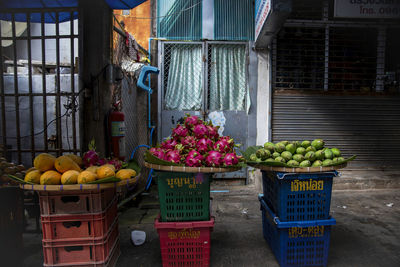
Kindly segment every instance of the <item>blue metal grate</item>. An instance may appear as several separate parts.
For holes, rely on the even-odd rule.
[[[157,5],[157,36],[160,38],[166,38],[172,40],[200,40],[202,37],[202,0],[158,0]]]
[[[255,23],[254,16],[255,12],[254,7],[254,0],[214,0],[214,40],[254,40],[254,28]]]

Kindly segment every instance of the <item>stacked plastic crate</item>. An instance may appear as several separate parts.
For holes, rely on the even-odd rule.
[[[263,185],[263,194],[259,195],[262,213],[263,234],[281,267],[282,266],[326,266],[327,264],[330,239],[331,226],[336,224],[336,220],[329,216],[333,178],[339,174],[335,171],[316,173],[290,173],[262,171]]]
[[[102,266],[107,267],[115,266],[120,253],[117,208],[117,200],[114,188],[103,190],[77,191],[39,191],[43,237],[42,241],[44,258],[44,266],[94,266],[98,267]]]
[[[160,204],[161,215],[154,223],[159,235],[163,266],[209,266],[210,262],[210,246],[211,248],[210,236],[214,226],[214,220],[210,215],[210,183],[211,175],[204,173],[157,172],[158,182],[158,189]]]

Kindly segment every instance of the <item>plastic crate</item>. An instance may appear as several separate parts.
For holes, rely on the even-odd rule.
[[[120,248],[120,244],[119,240],[117,240],[114,245],[106,261],[95,262],[87,263],[72,263],[64,265],[60,264],[55,265],[43,264],[43,266],[48,267],[54,266],[61,267],[67,267],[71,266],[78,267],[115,267],[119,257],[121,253]]]
[[[76,266],[95,264],[104,264],[107,260],[113,249],[119,241],[118,223],[116,221],[106,236],[102,238],[94,238],[91,240],[85,239],[69,241],[60,240],[54,241],[42,241],[44,258],[44,264],[47,266]]]
[[[172,221],[195,221],[210,220],[210,212],[209,208],[210,204],[210,183],[211,175],[204,173],[190,173],[168,172],[157,172],[158,182],[158,190],[160,205],[161,217],[161,221],[167,222]]]
[[[279,217],[281,221],[294,221],[317,220],[329,218],[330,207],[333,177],[338,175],[337,171],[317,173],[294,173],[268,172],[262,171],[263,186],[263,190],[265,201],[275,214]]]
[[[50,215],[73,214],[79,214],[96,213],[103,212],[113,200],[115,196],[115,187],[110,189],[106,189],[89,191],[43,191],[39,192],[40,196],[40,205],[41,215]]]
[[[42,229],[43,235],[43,240],[47,242],[61,240],[66,241],[66,240],[70,241],[78,239],[81,240],[86,238],[91,239],[96,238],[100,238],[104,239],[105,235],[107,234],[114,223],[118,220],[117,200],[115,197],[114,200],[104,212],[78,215],[57,215],[41,216]]]
[[[158,217],[155,222],[155,228],[157,229],[159,236],[162,259],[162,263],[164,267],[168,266],[172,267],[181,266],[210,266],[210,249],[211,245],[210,234],[214,226],[214,218],[212,218],[208,221],[184,222],[160,222]]]
[[[270,247],[281,267],[286,266],[327,266],[329,247],[331,226],[336,224],[336,220],[332,218],[324,220],[286,222],[282,222],[275,215],[267,205],[261,195],[258,196],[261,204],[263,231],[263,235]]]

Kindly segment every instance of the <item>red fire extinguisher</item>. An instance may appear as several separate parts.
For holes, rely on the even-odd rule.
[[[110,113],[109,118],[109,125],[111,141],[111,151],[112,157],[117,158],[121,160],[125,160],[125,130],[124,113],[118,110],[120,104],[120,100],[118,102],[114,104],[114,108],[112,112]]]

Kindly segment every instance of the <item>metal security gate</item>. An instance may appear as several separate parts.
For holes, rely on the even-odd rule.
[[[1,57],[0,68],[0,128],[2,148],[8,160],[30,166],[35,155],[41,152],[47,152],[57,155],[67,152],[76,153],[80,151],[79,137],[78,98],[78,68],[76,64],[78,53],[78,8],[51,8],[47,9],[32,9],[0,10],[1,17],[8,20],[1,21],[0,32],[0,53]],[[51,19],[54,23],[44,23]]]
[[[272,84],[273,88],[272,105],[272,141],[323,138],[328,146],[341,148],[345,156],[358,155],[357,160],[350,165],[355,168],[360,167],[382,168],[393,167],[399,168],[400,130],[400,90],[398,84],[399,73],[396,66],[400,63],[400,57],[397,51],[399,28],[393,23],[360,22],[330,21],[330,15],[328,1],[294,1],[294,11],[272,43]],[[317,9],[309,14],[302,11],[306,3],[320,3]]]
[[[400,153],[400,97],[374,96],[346,96],[324,95],[282,95],[274,94],[272,119],[273,140],[296,140],[300,138],[307,140],[312,140],[318,138],[323,138],[327,146],[340,148],[345,156],[357,155],[357,160],[350,165],[356,167],[370,167],[374,168],[399,167]]]
[[[242,144],[243,148],[247,148],[248,134],[247,95],[249,91],[243,90],[244,95],[239,93],[237,98],[233,98],[233,102],[227,106],[221,103],[220,99],[228,96],[212,95],[215,93],[212,89],[215,82],[222,81],[228,81],[232,82],[231,86],[235,87],[238,83],[243,84],[246,89],[248,82],[248,75],[247,70],[245,75],[240,78],[230,76],[226,74],[222,74],[215,69],[218,63],[218,57],[212,52],[220,49],[235,50],[240,50],[241,60],[244,60],[245,67],[243,69],[247,69],[248,61],[248,48],[247,43],[238,42],[161,42],[159,51],[161,51],[159,60],[161,69],[161,74],[159,80],[159,134],[158,139],[161,140],[167,137],[171,134],[171,129],[175,127],[177,123],[183,123],[183,117],[187,114],[196,115],[206,120],[212,111],[216,111],[223,115],[225,120],[223,135],[228,135],[234,138],[235,142]],[[167,88],[171,82],[176,83],[177,78],[171,75],[180,75],[185,72],[179,79],[183,82],[188,89],[172,96],[167,93]],[[225,177],[232,178],[246,178],[246,171],[240,171],[232,173]],[[179,66],[184,68],[178,71]],[[189,90],[192,88],[197,88],[197,90]],[[229,90],[232,94],[234,90]],[[212,75],[221,75],[216,77]],[[183,70],[190,69],[190,71]]]

